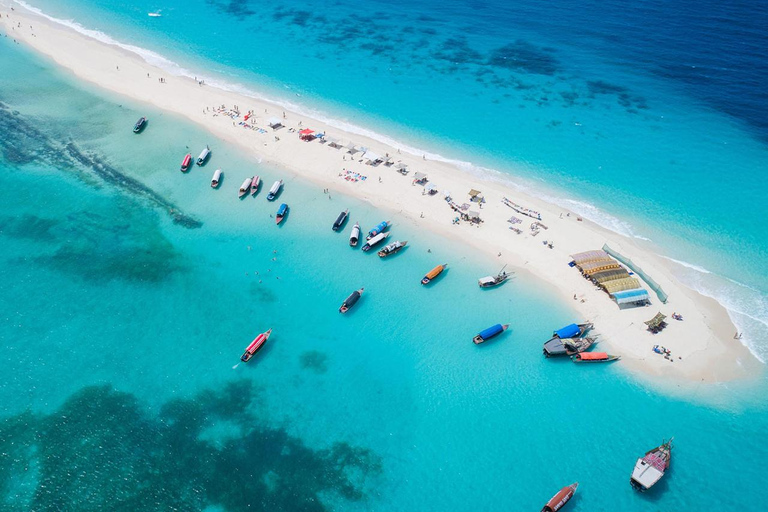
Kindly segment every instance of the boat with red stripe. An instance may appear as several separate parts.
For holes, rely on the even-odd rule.
[[[241,357],[241,361],[247,362],[259,351],[269,338],[271,334],[272,330],[271,328],[265,332],[260,334],[250,343]]]

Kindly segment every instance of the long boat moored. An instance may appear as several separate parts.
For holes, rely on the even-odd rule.
[[[504,332],[509,328],[509,324],[497,324],[480,332],[480,333],[473,337],[473,342],[476,344],[480,344]]]
[[[241,198],[247,194],[250,188],[250,186],[252,182],[252,178],[246,178],[239,189],[238,193],[238,197]]]
[[[182,172],[186,172],[188,171],[191,164],[191,158],[192,160],[191,154],[188,153],[184,158],[180,167],[180,171]]]
[[[511,277],[512,273],[508,273],[504,271],[503,267],[496,276],[489,276],[483,277],[478,280],[478,285],[482,288],[488,288],[497,286],[502,284]]]
[[[288,208],[289,209],[287,204],[284,203],[280,205],[276,214],[275,221],[276,219],[276,224],[280,224],[286,216],[288,212]]]
[[[557,512],[573,497],[579,485],[577,481],[576,483],[570,485],[563,488],[550,499],[540,512]]]
[[[339,215],[333,225],[332,228],[333,231],[339,231],[347,219],[349,210],[347,209],[342,212]]]
[[[215,189],[219,186],[221,178],[222,173],[221,169],[217,169],[214,173],[211,182],[211,187]]]
[[[146,117],[141,117],[136,123],[133,128],[133,132],[137,134],[142,132],[146,125],[148,121]]]
[[[576,363],[602,363],[615,361],[621,358],[616,355],[612,355],[602,352],[582,352],[575,355],[571,357],[571,360]]]
[[[446,264],[439,265],[431,270],[431,271],[427,273],[421,281],[421,285],[427,285],[444,271],[447,266],[447,262]]]
[[[338,311],[343,314],[348,311],[357,303],[364,291],[364,287],[360,289],[355,291],[344,301]]]
[[[250,188],[250,193],[252,196],[256,194],[260,185],[261,181],[260,176],[257,175],[252,178]]]
[[[543,352],[546,357],[565,356],[571,356],[585,351],[591,347],[597,339],[592,337],[574,338],[567,338],[563,339],[555,337],[545,343],[543,347]]]
[[[277,196],[282,186],[283,182],[283,180],[282,179],[275,182],[270,189],[267,198],[268,201],[273,201]]]
[[[408,241],[396,241],[389,244],[384,247],[379,251],[378,250],[378,255],[381,259],[397,253],[401,250],[407,245]]]
[[[269,330],[259,335],[250,343],[241,357],[241,361],[248,362],[258,350],[260,350],[266,342],[271,334],[272,330],[271,327]]]
[[[632,487],[642,492],[646,491],[656,484],[664,475],[669,468],[671,463],[672,438],[668,441],[657,447],[649,451],[642,457],[637,460],[630,479]]]
[[[368,240],[366,242],[362,247],[362,251],[366,252],[370,250],[374,246],[386,239],[389,235],[389,233],[380,233]]]
[[[390,221],[383,221],[377,225],[377,226],[370,230],[366,238],[368,240],[385,231],[390,225]]]
[[[359,222],[356,222],[352,229],[349,240],[349,245],[352,247],[356,247],[358,243],[360,236],[360,229]]]
[[[207,145],[206,147],[200,154],[196,162],[197,166],[202,166],[205,164],[209,157],[211,153],[211,151]]]

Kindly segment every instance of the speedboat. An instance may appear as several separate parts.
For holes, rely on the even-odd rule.
[[[200,154],[196,162],[197,166],[203,166],[206,162],[210,156],[211,152],[208,146],[206,146],[206,147]]]
[[[260,177],[257,175],[252,178],[250,188],[250,193],[252,196],[256,194],[260,185],[261,181]]]
[[[366,252],[370,250],[374,246],[386,239],[389,235],[389,233],[379,233],[379,234],[368,240],[366,242],[362,247],[362,251]]]
[[[632,487],[639,491],[643,492],[649,489],[659,481],[664,475],[667,469],[669,469],[671,462],[672,438],[669,441],[649,451],[642,457],[637,459],[636,464],[633,470],[630,481]]]
[[[379,252],[378,250],[378,255],[381,259],[391,255],[395,254],[401,250],[407,245],[408,241],[397,241],[383,247]]]
[[[142,132],[146,125],[148,121],[146,117],[141,117],[136,123],[133,129],[133,132],[138,134],[138,133]]]
[[[344,301],[339,309],[340,313],[344,314],[356,304],[360,298],[365,288],[360,289],[355,291]]]
[[[573,497],[579,485],[577,481],[576,483],[570,485],[563,488],[548,501],[546,505],[542,508],[541,512],[557,512]]]
[[[377,226],[370,230],[366,238],[368,240],[381,233],[387,229],[390,225],[389,221],[383,221],[377,225]]]
[[[252,182],[252,178],[246,178],[239,189],[238,196],[240,198],[241,198],[247,194],[250,188]]]
[[[266,342],[271,334],[272,330],[271,328],[265,332],[260,334],[250,343],[241,357],[241,361],[248,362],[255,354]]]
[[[342,212],[339,215],[333,225],[332,228],[333,231],[338,231],[342,227],[346,220],[348,216],[348,209],[347,209]]]
[[[616,355],[612,355],[602,352],[581,352],[583,353],[578,353],[571,357],[571,360],[576,363],[602,363],[615,361],[621,358]]]
[[[191,164],[191,158],[192,160],[191,154],[188,153],[184,158],[183,160],[180,168],[181,172],[186,172],[188,171]]]
[[[360,234],[360,227],[358,222],[356,222],[352,229],[349,241],[349,245],[352,247],[356,247],[359,240]]]
[[[431,270],[431,271],[427,273],[421,281],[421,285],[427,285],[444,271],[447,267],[447,263],[445,264],[439,265]]]
[[[494,276],[488,276],[478,279],[478,285],[482,288],[488,288],[497,286],[503,283],[511,277],[512,273],[506,273],[503,267],[498,274]]]
[[[482,331],[473,338],[473,342],[476,344],[480,344],[504,332],[509,328],[509,324],[497,324]]]
[[[276,224],[280,224],[288,213],[288,205],[284,203],[282,204],[281,204],[276,214],[275,221],[276,219]]]
[[[216,188],[219,186],[222,173],[221,169],[217,169],[214,173],[211,182],[211,186],[212,188]]]
[[[275,182],[270,189],[267,198],[268,201],[273,201],[277,196],[282,186],[283,182],[283,180],[282,179]]]

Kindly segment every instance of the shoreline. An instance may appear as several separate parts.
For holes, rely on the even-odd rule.
[[[577,222],[577,215],[522,191],[504,186],[491,178],[483,179],[446,162],[403,152],[364,135],[347,132],[269,102],[195,82],[193,78],[174,76],[148,63],[130,51],[97,41],[17,6],[12,13],[5,9],[0,20],[6,32],[79,78],[106,90],[181,116],[201,126],[220,139],[235,143],[258,161],[285,169],[324,188],[365,201],[377,208],[399,213],[417,228],[429,230],[446,238],[469,244],[484,255],[528,272],[550,285],[567,303],[574,294],[581,299],[571,302],[581,319],[594,322],[603,348],[622,356],[621,366],[641,377],[713,383],[754,377],[764,371],[763,365],[733,335],[736,329],[723,306],[676,281],[665,258],[639,247],[636,241],[610,231],[586,219]],[[669,304],[660,304],[652,294],[653,306],[621,311],[612,300],[567,266],[570,254],[600,248],[605,244],[635,261],[666,290],[670,297]],[[400,176],[392,167],[374,167],[353,160],[345,149],[334,149],[318,142],[302,142],[293,130],[307,127],[368,148],[380,155],[390,154],[413,170],[407,177]],[[456,216],[443,199],[443,190],[450,190],[456,203],[469,203],[467,191],[473,188],[481,190],[488,201],[479,212],[484,221],[479,229],[465,222],[457,226],[450,222]],[[523,235],[510,232],[506,219],[517,213],[500,203],[503,196],[540,212],[548,229],[535,238],[526,229],[532,220],[523,216]],[[252,109],[255,125],[267,131],[263,134],[243,127],[226,115],[214,115],[213,105],[241,106],[241,114]],[[685,322],[672,322],[660,339],[649,334],[641,322],[650,319],[658,310],[670,316],[673,311],[683,314]],[[440,191],[436,196],[421,195],[421,186],[410,186],[414,171],[426,172]],[[338,175],[344,167],[368,176],[368,181],[347,182]],[[674,365],[650,350],[658,343],[670,348],[676,358]],[[281,119],[286,127],[275,132],[265,125],[272,116]],[[542,240],[554,241],[554,250],[542,245]]]

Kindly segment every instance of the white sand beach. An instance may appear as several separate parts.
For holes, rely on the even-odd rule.
[[[490,180],[484,181],[447,163],[424,158],[354,133],[348,133],[277,105],[196,82],[193,78],[172,75],[117,46],[103,43],[33,13],[14,3],[12,12],[7,0],[0,10],[2,32],[23,45],[30,46],[79,78],[118,94],[181,115],[209,130],[212,134],[244,148],[254,159],[279,166],[334,193],[358,197],[414,226],[475,247],[477,251],[510,270],[527,271],[549,284],[579,315],[575,320],[588,320],[595,323],[601,350],[622,356],[620,364],[641,376],[689,382],[719,382],[748,378],[763,371],[763,366],[734,336],[736,329],[722,306],[677,282],[667,260],[639,246],[636,241],[605,229],[562,208]],[[668,304],[662,304],[649,289],[653,305],[624,310],[569,265],[571,254],[602,248],[605,243],[639,265],[669,294]],[[410,173],[403,177],[393,166],[365,164],[359,152],[351,155],[346,148],[336,149],[316,140],[304,142],[297,131],[306,128],[322,132],[346,145],[350,142],[409,167]],[[478,227],[464,221],[454,225],[455,214],[443,196],[447,189],[457,204],[469,203],[483,221]],[[504,197],[541,214],[541,222],[548,227],[533,237],[530,225],[535,220],[517,213],[501,202]],[[660,311],[668,316],[668,327],[661,335],[651,335],[643,323]],[[425,187],[412,184],[415,171],[425,173],[440,192],[431,196],[423,193]],[[661,344],[672,351],[672,362],[651,351],[654,345]],[[470,189],[480,190],[486,201],[481,208],[469,198]],[[347,170],[367,176],[365,181],[346,180],[341,174]],[[521,219],[520,235],[509,229],[512,215]],[[238,105],[240,116],[235,118],[215,109],[223,105],[229,111]],[[268,126],[271,118],[276,118],[285,126],[275,131]],[[684,316],[683,322],[670,319],[673,311]],[[168,179],[179,179],[179,172],[169,172]],[[246,126],[240,124],[251,110]]]

